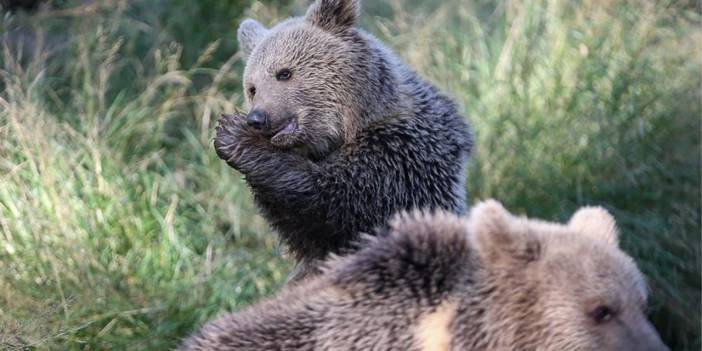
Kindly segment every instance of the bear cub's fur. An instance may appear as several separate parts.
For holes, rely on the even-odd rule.
[[[469,125],[457,110],[455,103],[408,68],[375,38],[354,26],[359,16],[360,0],[317,0],[302,18],[291,18],[269,29],[250,18],[242,22],[238,31],[240,46],[247,59],[243,80],[249,114],[224,116],[217,130],[215,145],[218,155],[245,176],[260,210],[299,262],[293,279],[298,279],[316,271],[314,262],[324,259],[328,254],[345,251],[361,232],[371,233],[399,210],[415,208],[443,209],[456,213],[465,212],[465,168],[472,146]]]
[[[646,317],[647,285],[633,260],[619,249],[614,219],[602,208],[582,208],[564,225],[517,217],[510,214],[498,202],[488,201],[476,207],[467,222],[446,212],[431,214],[416,212],[395,217],[386,235],[366,238],[361,249],[352,255],[327,261],[323,274],[290,287],[274,298],[237,313],[228,314],[207,324],[184,344],[182,350],[194,351],[321,350],[541,350],[548,351],[591,350],[668,350]]]

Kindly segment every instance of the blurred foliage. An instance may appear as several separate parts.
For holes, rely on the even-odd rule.
[[[2,18],[3,40],[0,62],[0,349],[168,350],[213,315],[245,306],[277,290],[290,264],[281,256],[276,239],[251,204],[250,194],[239,176],[216,158],[211,146],[213,124],[219,114],[239,106],[242,63],[236,51],[235,28],[245,15],[269,24],[292,13],[302,14],[307,1],[132,0],[102,1],[56,1],[57,6],[31,13],[19,12]],[[588,1],[526,0],[513,2],[388,0],[365,1],[363,25],[396,50],[405,61],[456,98],[474,125],[478,141],[467,184],[473,201],[494,196],[515,211],[547,219],[564,220],[579,206],[596,203],[612,210],[622,228],[622,243],[649,278],[652,289],[652,319],[672,350],[700,349],[700,64],[702,60],[700,10],[690,2],[627,0]]]

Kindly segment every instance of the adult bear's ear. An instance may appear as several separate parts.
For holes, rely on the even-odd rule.
[[[538,260],[541,253],[541,246],[538,238],[528,232],[526,219],[516,218],[511,214],[498,202],[494,200],[488,200],[478,204],[471,210],[469,220],[469,233],[474,246],[484,262],[490,265],[510,265],[516,262],[528,262]]]
[[[571,218],[568,224],[570,228],[581,234],[596,240],[601,241],[614,246],[618,246],[618,232],[614,217],[608,211],[601,207],[583,207],[576,212]]]
[[[317,0],[314,4],[310,6],[305,17],[307,21],[325,30],[336,33],[341,32],[355,25],[360,15],[360,0]]]
[[[262,40],[264,38],[268,31],[262,24],[252,19],[245,19],[239,26],[237,33],[237,39],[241,50],[245,57],[248,57],[255,48]]]

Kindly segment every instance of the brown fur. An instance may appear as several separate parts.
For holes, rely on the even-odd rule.
[[[184,350],[453,350],[667,350],[646,318],[645,309],[648,292],[643,278],[632,260],[617,247],[614,219],[602,208],[586,208],[578,211],[567,225],[512,216],[499,203],[489,201],[475,207],[468,221],[446,213],[416,213],[399,215],[392,221],[390,231],[381,237],[367,238],[357,253],[329,261],[322,275],[288,289],[275,298],[238,313],[229,314],[207,325],[186,343]],[[611,308],[612,314],[597,314],[604,307]]]

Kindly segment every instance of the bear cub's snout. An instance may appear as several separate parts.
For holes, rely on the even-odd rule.
[[[292,134],[297,131],[297,124],[295,116],[289,113],[275,114],[260,108],[255,108],[248,113],[245,117],[246,124],[260,134],[260,135],[271,139],[272,144],[279,146],[283,146],[280,141],[282,140],[284,145],[285,140],[290,139]]]
[[[264,131],[270,128],[270,116],[264,111],[258,109],[254,109],[246,116],[246,120],[247,124],[255,129],[260,131]]]

